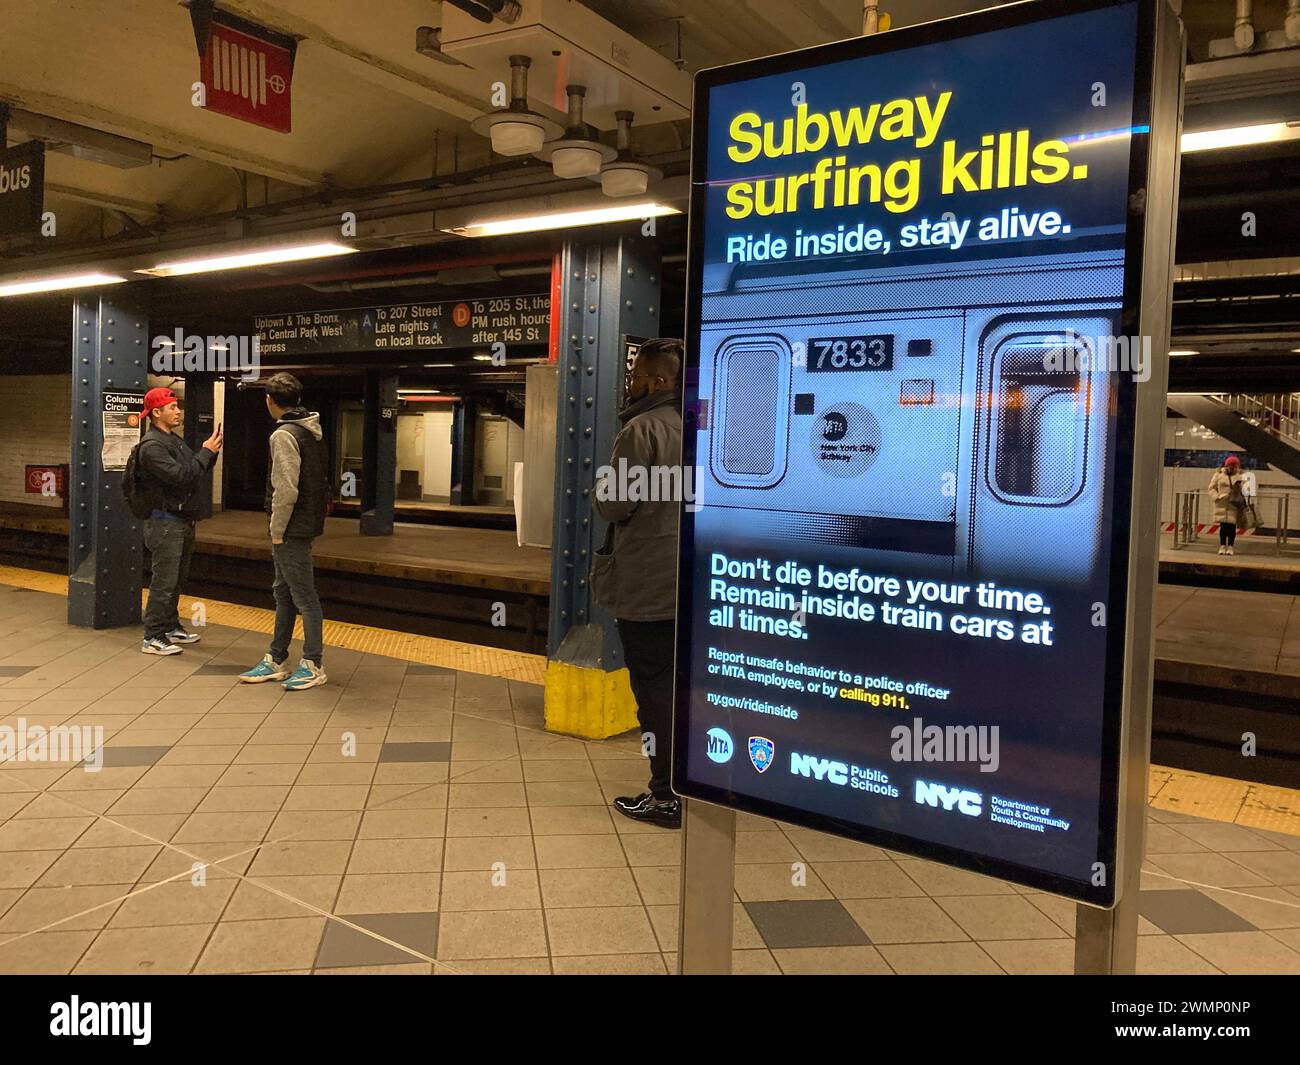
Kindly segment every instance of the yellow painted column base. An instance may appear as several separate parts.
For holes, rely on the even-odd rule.
[[[635,699],[630,687],[629,673],[626,668],[611,672],[551,660],[547,663],[544,697],[545,728],[549,731],[590,739],[605,739],[638,727]]]

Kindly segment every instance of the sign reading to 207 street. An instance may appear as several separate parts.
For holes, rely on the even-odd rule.
[[[547,343],[551,297],[547,294],[397,304],[337,310],[302,311],[255,317],[254,326],[261,353],[301,355],[362,351],[419,350],[488,347],[494,344],[543,344]]]

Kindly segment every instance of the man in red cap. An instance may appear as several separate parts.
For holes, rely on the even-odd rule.
[[[148,425],[137,451],[138,488],[152,509],[144,524],[144,542],[151,555],[151,576],[148,601],[145,611],[143,653],[168,656],[182,651],[181,645],[196,642],[200,637],[183,629],[178,614],[179,593],[187,576],[194,545],[195,524],[200,516],[194,490],[205,481],[221,448],[224,437],[219,426],[195,454],[180,436],[183,416],[175,394],[168,388],[153,388],[146,393],[143,413]]]

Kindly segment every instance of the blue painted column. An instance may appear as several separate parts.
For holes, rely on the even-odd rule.
[[[590,601],[589,574],[592,556],[603,544],[607,525],[593,512],[592,497],[596,469],[608,462],[624,388],[626,338],[657,336],[659,320],[660,252],[657,239],[642,234],[639,222],[587,231],[591,234],[566,242],[562,256],[563,280],[562,297],[551,313],[560,315],[560,339],[552,580],[548,643],[549,657],[611,673],[625,666],[612,617]]]
[[[69,482],[69,567],[68,624],[99,629],[140,623],[143,546],[140,523],[130,514],[121,491],[122,472],[103,468],[105,393],[140,393],[145,391],[148,359],[148,317],[144,294],[134,285],[119,285],[99,293],[83,292],[73,303],[71,454]]]

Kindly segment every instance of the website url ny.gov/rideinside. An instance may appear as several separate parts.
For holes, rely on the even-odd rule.
[[[1115,1026],[1115,1036],[1177,1037],[1182,1038],[1199,1038],[1206,1041],[1214,1037],[1250,1037],[1251,1029],[1247,1026],[1183,1026],[1179,1025],[1161,1026]]]

